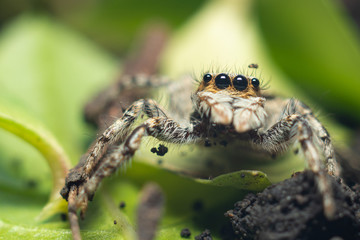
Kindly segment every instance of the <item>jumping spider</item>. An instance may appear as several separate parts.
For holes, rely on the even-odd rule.
[[[87,156],[83,158],[77,166],[71,170],[66,180],[65,186],[61,192],[62,196],[69,201],[69,219],[71,220],[70,214],[76,215],[76,210],[80,208],[83,216],[88,205],[103,178],[110,176],[133,156],[140,146],[141,140],[144,136],[149,136],[165,142],[180,144],[202,144],[217,135],[221,136],[230,141],[235,139],[251,143],[248,151],[265,151],[272,155],[288,150],[294,143],[298,142],[309,167],[316,175],[316,184],[323,197],[324,214],[330,219],[334,214],[335,208],[332,189],[326,174],[338,176],[340,171],[334,155],[334,151],[329,134],[307,106],[299,101],[292,99],[283,99],[262,94],[262,90],[259,79],[255,77],[229,73],[205,73],[199,81],[197,90],[191,95],[192,105],[192,111],[189,122],[185,125],[180,124],[172,118],[152,99],[140,99],[127,108],[122,117],[116,120],[111,126],[106,129],[89,150]],[[171,93],[172,106],[176,108],[177,112],[184,113],[185,104],[181,104],[181,92],[188,92],[185,82],[180,81],[165,85]],[[162,81],[155,77],[146,78],[142,77],[125,77],[120,87],[125,90],[135,86],[158,86],[163,85]],[[149,117],[138,126],[133,128],[134,121],[143,115]],[[109,151],[110,146],[116,147]]]

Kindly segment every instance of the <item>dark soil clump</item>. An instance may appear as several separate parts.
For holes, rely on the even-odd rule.
[[[205,229],[204,232],[203,232],[199,235],[195,237],[195,240],[212,240],[211,232],[207,229]]]
[[[123,201],[121,201],[119,205],[120,210],[121,209],[124,209],[126,207],[126,203]]]
[[[262,193],[254,194],[250,194],[243,200],[236,203],[234,209],[224,214],[230,218],[235,233],[240,239],[277,240],[286,240],[299,239],[303,240],[318,239],[332,239],[355,240],[360,239],[360,191],[357,187],[353,190],[332,178],[332,186],[337,208],[335,216],[333,220],[329,220],[324,216],[322,204],[322,198],[315,184],[314,175],[311,171],[305,171],[289,179],[265,189]]]
[[[191,231],[187,228],[185,228],[181,230],[180,236],[183,238],[189,238],[191,235]]]

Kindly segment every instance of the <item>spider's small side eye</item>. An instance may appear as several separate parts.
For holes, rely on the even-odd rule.
[[[237,90],[241,91],[246,89],[248,85],[248,81],[246,77],[242,75],[236,75],[238,76],[234,77],[233,81],[233,85]]]
[[[260,81],[256,78],[252,78],[251,81],[252,85],[256,88],[258,88],[260,84]]]
[[[206,84],[207,83],[212,79],[212,75],[210,74],[206,74],[203,76],[203,80]]]

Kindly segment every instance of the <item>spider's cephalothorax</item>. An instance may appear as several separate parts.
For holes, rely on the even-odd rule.
[[[140,147],[141,139],[145,136],[150,136],[169,143],[186,144],[193,144],[202,143],[210,137],[210,132],[221,131],[222,136],[236,138],[242,141],[250,142],[252,148],[257,150],[261,149],[272,154],[288,150],[294,142],[299,142],[309,167],[316,175],[318,188],[323,196],[324,213],[329,219],[334,215],[335,209],[331,187],[326,175],[339,175],[339,169],[334,156],[334,151],[328,133],[309,108],[304,104],[293,99],[284,99],[262,95],[260,86],[260,82],[257,78],[238,74],[216,73],[205,73],[199,81],[199,85],[196,91],[191,94],[186,79],[166,85],[170,94],[171,107],[184,119],[192,118],[186,125],[182,125],[167,115],[163,109],[153,100],[140,99],[127,108],[122,117],[109,126],[90,148],[86,156],[68,175],[65,186],[60,194],[69,201],[69,213],[76,213],[76,209],[81,208],[83,214],[86,210],[88,199],[91,199],[102,179],[110,175],[130,159]],[[136,77],[131,78],[125,78],[124,84],[120,86],[125,90],[135,83],[137,87],[150,86],[155,77],[149,78],[149,81],[136,81]],[[190,92],[192,102],[192,112],[186,113],[188,108],[182,97]],[[134,121],[144,114],[149,118],[133,129]],[[110,151],[106,151],[110,146],[116,146]],[[159,81],[155,84],[159,86]]]
[[[265,98],[260,96],[260,81],[254,77],[247,77],[243,75],[229,74],[224,73],[216,74],[206,73],[198,88],[192,98],[194,105],[195,111],[200,114],[202,120],[209,119],[210,124],[211,123],[219,124],[227,126],[231,125],[235,128],[236,132],[240,133],[255,129],[257,129],[263,125],[266,117],[266,113],[264,106]]]

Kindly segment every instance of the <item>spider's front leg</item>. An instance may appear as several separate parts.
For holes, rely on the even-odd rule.
[[[316,174],[316,183],[320,192],[323,197],[324,214],[330,219],[334,217],[336,209],[330,179],[329,181],[327,172],[331,175],[337,175],[339,171],[334,155],[334,151],[330,141],[330,138],[325,129],[316,118],[312,116],[312,113],[305,111],[296,104],[294,100],[290,100],[283,113],[282,118],[269,129],[262,133],[252,134],[253,143],[254,143],[270,152],[275,153],[285,151],[294,140],[298,140],[299,143],[307,161],[309,168]],[[325,168],[321,157],[325,157],[327,166]],[[323,154],[318,150],[322,148]]]
[[[131,158],[139,148],[143,136],[151,136],[163,141],[174,143],[190,143],[199,140],[201,136],[201,131],[198,131],[196,127],[191,126],[187,127],[182,127],[176,122],[166,117],[162,116],[163,117],[156,117],[148,119],[141,125],[135,128],[127,137],[123,143],[119,145],[116,149],[105,155],[101,160],[96,170],[84,185],[78,195],[77,206],[81,207],[83,213],[86,209],[87,201],[95,192],[103,178],[110,176],[112,174]]]
[[[65,186],[62,192],[63,197],[67,199],[71,189],[76,192],[75,204],[69,204],[69,209],[74,210],[81,208],[83,214],[86,211],[88,198],[91,198],[101,180],[105,177],[110,175],[124,163],[131,158],[139,146],[142,137],[148,135],[167,142],[176,143],[187,143],[197,141],[201,136],[200,126],[194,126],[191,124],[187,127],[182,127],[177,123],[168,117],[153,100],[138,100],[125,111],[124,115],[107,129],[92,147],[86,159],[82,165],[82,171],[78,175],[76,169],[70,172]],[[142,113],[145,113],[149,118],[143,124],[136,128],[129,134],[131,127],[135,121]],[[108,147],[120,142],[121,143],[116,149],[106,154]],[[70,177],[73,172],[74,177]],[[76,190],[72,187],[76,185]]]
[[[144,112],[149,118],[160,116],[167,116],[158,106],[155,101],[151,100],[146,100],[142,99],[133,103],[124,113],[122,117],[117,120],[109,127],[104,131],[100,137],[96,140],[95,144],[90,147],[88,152],[86,158],[83,158],[75,168],[71,169],[66,179],[65,187],[62,189],[61,194],[67,200],[71,186],[74,185],[78,186],[88,179],[95,170],[98,163],[101,158],[106,152],[109,146],[110,146],[117,142],[121,142],[125,139],[129,132],[131,127],[139,116]]]

